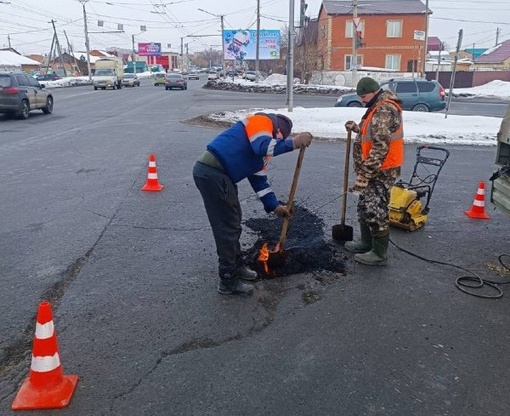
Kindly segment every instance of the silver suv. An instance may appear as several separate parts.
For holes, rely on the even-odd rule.
[[[45,114],[51,114],[53,111],[54,101],[53,96],[49,91],[45,89],[44,84],[40,84],[36,79],[21,72],[11,72],[7,73],[0,73],[0,113],[11,114],[21,119],[28,119],[30,111],[40,109]]]

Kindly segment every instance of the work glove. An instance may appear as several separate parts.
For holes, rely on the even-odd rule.
[[[291,217],[291,213],[287,207],[288,206],[282,205],[280,205],[276,207],[273,212],[278,216],[281,217]]]
[[[349,192],[358,194],[362,192],[368,185],[369,181],[369,179],[361,175],[357,175],[356,178],[355,185],[349,189]]]
[[[311,143],[313,136],[308,132],[303,132],[296,135],[296,136],[292,138],[293,148],[293,149],[297,149],[305,146],[308,147]]]
[[[355,133],[359,133],[359,127],[357,123],[351,120],[351,121],[346,122],[345,125],[346,130],[351,130],[355,132]]]

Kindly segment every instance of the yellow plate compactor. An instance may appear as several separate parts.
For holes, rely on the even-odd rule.
[[[439,147],[423,145],[417,148],[416,162],[409,182],[404,182],[400,180],[392,187],[390,196],[389,209],[389,217],[391,226],[402,228],[408,231],[413,231],[420,228],[426,223],[429,210],[429,203],[440,172],[449,156],[449,150]],[[426,203],[421,202],[423,197]]]

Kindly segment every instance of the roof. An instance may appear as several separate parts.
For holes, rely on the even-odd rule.
[[[391,15],[414,14],[424,14],[426,10],[425,5],[419,0],[358,0],[357,15]],[[353,11],[352,0],[324,0],[321,7],[324,7],[328,15],[352,15]]]
[[[486,51],[487,51],[488,48],[466,48],[464,50],[472,55],[474,59],[478,58],[481,55]]]
[[[510,39],[509,39],[486,51],[475,60],[476,63],[501,63],[506,60],[510,58]]]
[[[441,41],[438,37],[434,36],[429,36],[427,42],[427,50],[430,51],[439,51],[443,49],[443,45]]]
[[[5,66],[9,65],[10,66],[33,65],[40,66],[40,62],[33,60],[13,52],[5,50],[0,50],[0,65]]]
[[[76,59],[85,61],[86,63],[87,59],[87,53],[85,52],[73,52],[71,55],[75,57]],[[103,57],[105,56],[100,56],[90,55],[89,53],[89,59],[91,64],[95,63],[97,60],[105,58]]]
[[[39,54],[31,54],[25,57],[32,59],[41,63],[43,63],[45,61],[45,57],[43,55]]]

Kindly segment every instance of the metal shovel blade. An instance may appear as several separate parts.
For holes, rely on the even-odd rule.
[[[337,224],[332,226],[332,236],[333,240],[340,242],[345,242],[352,241],[353,239],[353,227],[345,225],[346,224]]]

